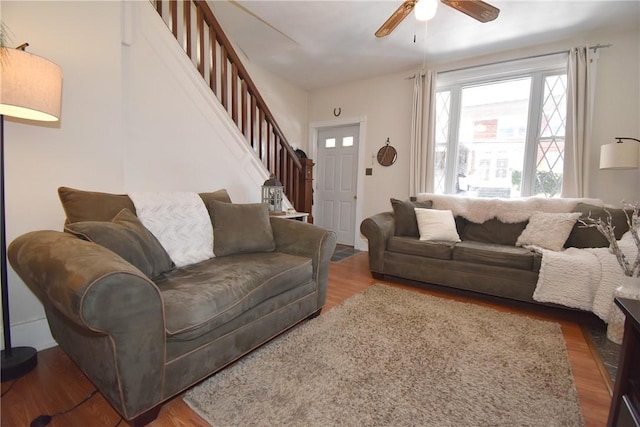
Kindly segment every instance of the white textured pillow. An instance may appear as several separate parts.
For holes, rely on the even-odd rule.
[[[460,238],[457,232],[453,215],[451,210],[442,210],[415,208],[416,217],[420,236],[420,240],[433,241],[444,241],[459,242]]]
[[[516,246],[537,246],[555,251],[560,251],[563,247],[581,213],[551,213],[537,212],[532,214],[526,227],[516,241]]]

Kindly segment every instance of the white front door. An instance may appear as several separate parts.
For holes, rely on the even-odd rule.
[[[359,124],[321,129],[318,134],[317,180],[316,197],[317,204],[316,211],[316,224],[333,231],[337,234],[337,243],[353,246],[355,241],[357,178]]]

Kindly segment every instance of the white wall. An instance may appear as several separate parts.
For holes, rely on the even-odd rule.
[[[363,194],[358,197],[361,207],[361,213],[356,219],[356,230],[364,217],[390,209],[389,197],[405,199],[409,197],[409,152],[411,121],[411,106],[413,86],[413,80],[406,79],[413,73],[404,72],[314,91],[310,94],[309,119],[311,123],[321,123],[326,125],[353,117],[366,117],[365,137],[359,140],[359,149],[363,153],[363,168],[373,168],[372,175],[366,177],[363,169],[357,178],[359,186],[363,185]],[[378,149],[384,145],[387,137],[398,153],[397,160],[392,166],[386,167],[380,166],[375,159]],[[362,243],[356,239],[356,246],[362,249]],[[334,117],[334,111],[340,113],[339,117]]]
[[[245,58],[241,56],[244,65],[258,89],[288,142],[295,148],[300,148],[308,154],[308,143],[307,139],[308,129],[307,107],[308,103],[308,92],[289,83],[278,76],[258,67]]]
[[[259,201],[260,185],[268,174],[243,142],[239,132],[225,120],[221,107],[207,96],[208,89],[149,3],[144,1],[122,3],[115,1],[3,1],[0,5],[1,19],[11,32],[10,47],[26,41],[30,43],[29,52],[42,56],[58,64],[63,72],[62,116],[60,123],[46,124],[5,119],[7,241],[11,242],[18,235],[37,229],[61,230],[64,218],[56,190],[60,185],[83,189],[113,192],[174,190],[209,191],[226,188],[235,202]],[[41,349],[55,344],[50,336],[41,304],[10,268],[9,285],[13,345],[29,345]]]
[[[409,194],[408,159],[410,144],[411,107],[413,81],[406,79],[414,74],[415,69],[404,72],[313,91],[309,94],[309,109],[308,116],[310,122],[332,122],[334,108],[342,108],[342,117],[363,116],[367,118],[366,141],[360,141],[365,151],[365,167],[373,167],[373,176],[365,176],[363,170],[357,179],[364,180],[364,196],[361,201],[363,217],[390,209],[389,197],[407,198]],[[590,149],[591,158],[589,172],[590,196],[603,199],[607,203],[618,205],[623,200],[636,202],[640,200],[640,170],[616,171],[598,169],[599,153],[601,144],[614,142],[613,136],[626,136],[640,138],[640,28],[629,32],[621,33],[614,32],[590,34],[583,37],[527,49],[516,50],[495,55],[447,64],[431,64],[427,66],[440,71],[565,50],[574,46],[612,43],[612,47],[599,50],[600,56],[597,75],[598,79],[593,127],[593,138]],[[384,142],[389,136],[391,143],[398,150],[398,160],[393,166],[383,167],[371,159]]]

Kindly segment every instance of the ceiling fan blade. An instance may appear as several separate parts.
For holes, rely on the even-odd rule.
[[[483,1],[477,0],[456,1],[454,0],[439,0],[444,4],[464,13],[469,16],[483,23],[491,21],[497,18],[500,11],[499,9]]]
[[[402,21],[413,9],[418,0],[406,0],[398,8],[376,32],[375,36],[380,38],[389,35]]]

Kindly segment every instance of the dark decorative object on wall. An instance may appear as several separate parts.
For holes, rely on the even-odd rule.
[[[397,151],[392,145],[391,147],[389,138],[386,139],[386,145],[381,148],[380,149],[377,154],[377,160],[381,166],[390,166],[396,161],[397,157]]]

